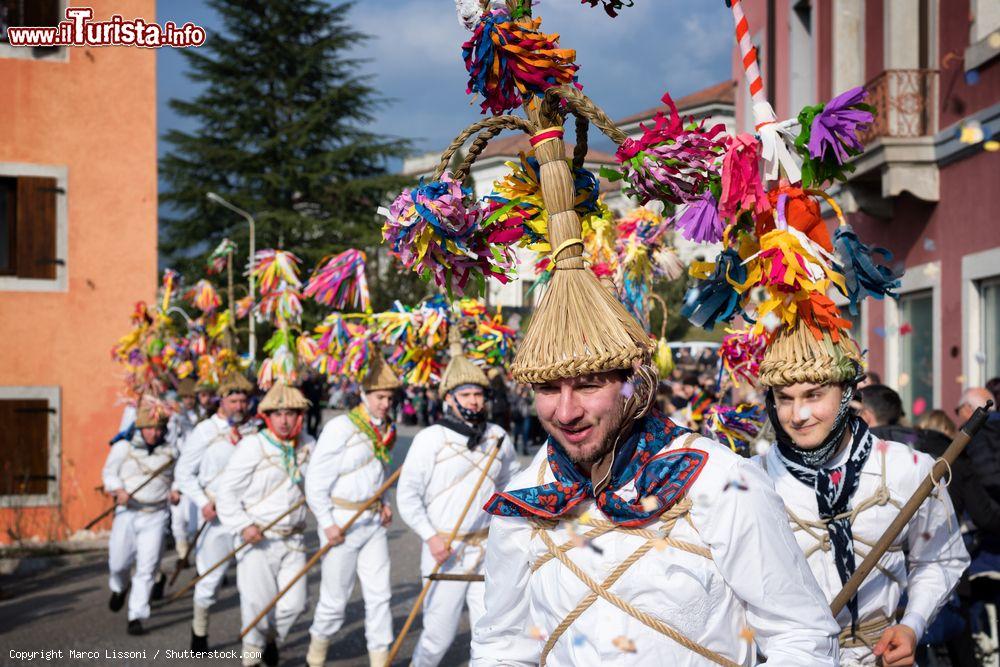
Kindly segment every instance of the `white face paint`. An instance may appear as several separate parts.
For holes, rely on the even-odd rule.
[[[809,419],[812,415],[812,411],[810,407],[804,405],[799,411],[798,415],[800,420],[805,421]]]

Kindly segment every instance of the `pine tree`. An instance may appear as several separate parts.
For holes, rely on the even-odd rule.
[[[180,114],[196,121],[199,127],[191,133],[171,129],[164,138],[172,146],[159,165],[168,189],[160,198],[174,213],[161,221],[161,246],[170,264],[192,278],[203,272],[204,256],[225,236],[237,241],[240,257],[246,257],[249,231],[244,219],[206,199],[206,193],[212,190],[256,217],[256,248],[283,247],[302,257],[304,271],[310,271],[322,257],[354,246],[372,254],[380,242],[380,223],[374,211],[387,195],[403,186],[402,178],[389,173],[388,163],[409,151],[409,142],[368,131],[375,110],[386,103],[361,71],[362,61],[347,53],[368,38],[348,25],[349,2],[331,7],[320,0],[208,0],[225,27],[220,34],[211,34],[203,47],[184,51],[192,80],[205,86],[194,100],[172,99],[169,105]],[[415,286],[399,286],[406,292]]]

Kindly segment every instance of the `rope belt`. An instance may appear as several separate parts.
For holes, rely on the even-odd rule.
[[[893,624],[890,620],[880,613],[879,615],[858,624],[856,631],[852,633],[851,627],[843,629],[839,636],[839,644],[841,648],[860,648],[864,647],[872,650],[884,631]]]
[[[126,505],[126,509],[140,512],[149,513],[167,509],[169,505],[167,500],[152,502],[143,502],[130,498]]]
[[[331,500],[334,506],[339,509],[358,511],[365,509],[374,513],[378,513],[380,506],[378,503],[373,503],[366,508],[367,501],[360,501],[356,502],[333,496],[331,496]]]
[[[480,530],[466,533],[457,533],[453,542],[460,542],[468,546],[480,546],[488,538],[488,527]],[[438,531],[437,535],[446,540],[451,536],[449,532]]]
[[[286,538],[293,535],[302,534],[305,532],[305,526],[301,525],[297,525],[292,527],[280,528],[274,527],[270,528],[266,531],[265,536],[269,536],[273,535],[277,538]]]

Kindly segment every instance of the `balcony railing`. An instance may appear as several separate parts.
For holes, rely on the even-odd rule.
[[[895,69],[884,71],[865,85],[869,95],[868,102],[876,108],[875,118],[871,127],[860,135],[866,145],[878,137],[919,137],[934,134],[935,95],[937,71],[922,69]]]

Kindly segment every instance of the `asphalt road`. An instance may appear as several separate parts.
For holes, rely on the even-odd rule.
[[[190,594],[163,608],[155,608],[144,625],[148,633],[137,638],[126,634],[126,609],[114,614],[108,610],[107,553],[94,552],[77,557],[73,565],[47,570],[33,576],[0,580],[0,665],[80,665],[113,664],[126,666],[155,665],[239,665],[239,659],[198,660],[167,657],[166,650],[181,651],[189,648],[191,608]],[[397,517],[390,526],[389,541],[392,569],[392,608],[395,632],[400,630],[422,585],[419,573],[419,539]],[[347,622],[331,644],[327,664],[339,666],[368,665],[363,626],[364,610],[360,588],[356,586],[346,613]],[[212,611],[209,641],[211,650],[238,651],[240,626],[239,600],[235,584],[235,569],[229,570],[228,581]],[[306,611],[300,616],[281,651],[281,665],[304,665],[309,641],[308,629],[319,593],[319,567],[307,576],[309,596]],[[458,636],[442,664],[451,666],[468,664],[471,637],[467,619],[463,619]],[[418,617],[394,664],[407,665],[422,623]],[[401,427],[394,455],[394,464],[402,463],[416,428]],[[53,651],[62,650],[62,657],[25,659],[12,658],[12,651]],[[145,656],[108,659],[105,651],[145,652]],[[96,651],[98,658],[70,658],[70,651]],[[307,532],[310,554],[319,546],[314,529]],[[193,576],[193,567],[181,574],[171,593]],[[172,551],[164,557],[164,570],[172,573],[175,557]]]

